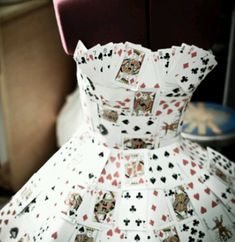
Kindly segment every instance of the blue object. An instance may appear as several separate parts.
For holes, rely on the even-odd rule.
[[[184,117],[184,123],[182,129],[182,136],[193,140],[202,141],[225,140],[228,139],[235,139],[235,111],[230,108],[218,104],[206,102],[190,102]]]

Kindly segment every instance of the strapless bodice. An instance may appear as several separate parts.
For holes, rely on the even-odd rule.
[[[180,47],[174,47],[153,52],[148,49],[127,42],[125,45],[116,44],[116,45],[109,44],[101,50],[96,46],[88,51],[83,51],[81,44],[77,46],[74,56],[77,64],[77,78],[80,90],[80,95],[84,116],[91,132],[107,146],[123,149],[154,149],[169,143],[173,140],[177,139],[180,133],[182,125],[184,113],[193,93],[198,85],[213,68],[216,64],[214,57],[210,52],[195,47],[184,44]]]

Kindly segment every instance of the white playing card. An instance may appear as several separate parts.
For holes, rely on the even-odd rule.
[[[148,227],[151,228],[158,228],[159,226],[163,226],[169,223],[170,222],[172,222],[172,217],[166,201],[165,195],[163,191],[164,190],[158,189],[160,190],[152,190],[150,193],[150,198],[148,206],[149,211],[148,214],[149,214],[148,221]]]
[[[155,236],[160,242],[171,241],[180,241],[179,233],[174,225],[170,226],[168,226],[160,230],[155,231]]]
[[[184,177],[183,175],[174,161],[175,159],[173,152],[169,149],[163,147],[157,150],[157,152],[153,151],[149,151],[148,166],[148,185],[149,187],[158,188],[170,188],[181,184]]]
[[[100,236],[98,240],[98,242],[110,242],[125,241],[126,235],[127,234],[126,231],[122,230],[120,230],[120,228],[115,226],[114,228],[112,227],[108,228],[104,228],[101,232]]]
[[[109,71],[111,67],[112,51],[113,47],[113,43],[112,42],[105,45],[97,46],[96,45],[93,64],[93,68],[96,77],[95,80],[102,85],[106,85],[106,79],[109,83],[110,80],[107,80]]]
[[[191,200],[188,195],[186,191],[185,186],[181,185],[170,189],[165,190],[165,194],[166,200],[167,203],[172,216],[173,220],[178,221],[180,221],[185,220],[194,216],[196,215],[195,210],[192,204]]]
[[[206,214],[203,216],[204,223],[205,222],[209,229],[208,231],[213,241],[219,241],[217,242],[224,241],[234,241],[235,232],[233,223],[232,222],[229,218],[226,213],[223,209],[221,205],[219,205],[213,210],[211,210]]]
[[[214,163],[217,168],[221,170],[221,172],[222,172],[235,179],[235,167],[234,163],[224,156],[218,152],[209,147],[207,148],[210,162],[211,163]],[[209,165],[208,167],[210,167],[210,163]]]
[[[154,233],[152,232],[154,231],[130,231],[126,232],[126,233],[123,241],[128,242],[134,242],[132,241],[139,242],[147,242],[145,241],[152,242],[159,242],[155,237]]]
[[[196,213],[200,216],[201,216],[207,213],[208,211],[213,210],[218,206],[219,202],[215,196],[209,188],[203,184],[199,182],[195,182],[191,181],[191,182],[187,184],[186,189],[187,195],[188,193],[189,198],[195,209]]]
[[[128,42],[129,43],[125,43],[125,48],[121,58],[119,60],[118,64],[117,64],[114,72],[115,74],[114,78],[111,78],[112,82],[113,80],[114,85],[123,86],[124,88],[128,88],[133,90],[137,90],[139,81],[139,76],[142,69],[143,71],[143,63],[147,60],[145,59],[146,55],[146,52],[150,51],[145,48],[140,47]]]
[[[132,111],[133,106],[134,94],[132,91],[125,90],[125,91],[121,88],[117,88],[114,93],[110,88],[102,86],[98,86],[96,89],[96,92],[99,97],[101,104],[109,107],[121,110]]]
[[[79,148],[78,155],[71,160],[68,164],[67,169],[73,172],[74,176],[76,176],[79,181],[80,181],[80,185],[86,186],[95,183],[100,175],[102,170],[104,166],[107,161],[110,154],[110,149],[92,142],[92,140],[83,143]]]
[[[189,139],[182,138],[181,140],[182,144],[183,152],[185,152],[189,155],[190,159],[197,163],[199,165],[205,165],[208,161],[208,154],[207,150],[198,144],[198,143],[190,141]]]
[[[129,151],[123,151],[122,153],[121,160],[121,164],[123,164],[122,169],[122,173],[124,174],[123,179],[123,184],[122,188],[127,189],[135,189],[143,187],[147,186],[146,185],[147,179],[146,181],[146,176],[147,170],[146,172],[147,167],[146,163],[147,157],[145,152],[141,152],[143,153],[127,150]]]
[[[43,188],[38,185],[37,182],[37,175],[34,175],[30,177],[30,178],[22,187],[13,197],[14,201],[15,201],[16,205],[15,209],[16,215],[20,213],[32,200],[40,194]]]
[[[212,241],[212,240],[208,233],[208,230],[203,221],[198,218],[193,218],[189,221],[180,223],[179,227],[179,231],[180,241],[186,241],[184,242],[195,241]]]
[[[118,216],[116,224],[120,229],[129,230],[145,230],[147,227],[148,210],[147,209],[146,204],[148,204],[149,192],[148,190],[131,190],[129,191],[122,191],[118,200],[118,209],[117,214]]]
[[[156,76],[154,68],[154,62],[152,52],[147,51],[145,55],[145,59],[143,63],[143,71],[140,71],[138,78],[138,89],[144,89],[150,91],[154,91],[158,93],[160,91],[161,81],[158,76]]]
[[[34,236],[32,241],[53,241],[60,242],[69,241],[70,238],[74,230],[75,226],[74,224],[68,222],[60,217],[55,215],[55,216],[48,217],[48,219],[44,222],[40,228],[40,230],[35,232]]]
[[[123,178],[123,171],[122,173],[123,165],[121,155],[119,151],[112,151],[108,160],[108,161],[103,169],[99,178],[98,177],[98,182],[97,186],[100,188],[110,190],[114,190],[121,187],[122,186]]]
[[[79,65],[80,61],[80,56],[86,54],[84,53],[88,50],[87,49],[81,40],[79,40],[77,44],[74,52],[73,58]]]
[[[125,134],[134,135],[154,134],[156,134],[156,131],[158,123],[158,118],[156,117],[131,116],[127,117],[128,116],[121,116],[119,117],[119,121],[121,128],[121,133]],[[144,126],[142,125],[145,124]]]

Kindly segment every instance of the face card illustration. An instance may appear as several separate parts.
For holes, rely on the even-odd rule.
[[[112,191],[104,191],[100,190],[98,191],[97,192],[97,197],[96,197],[92,220],[95,222],[101,223],[105,223],[109,224],[113,222],[113,215],[116,203],[116,193]]]
[[[210,162],[209,167],[210,174],[211,173],[215,176],[222,182],[226,185],[230,187],[234,190],[233,185],[234,183],[235,185],[235,180],[230,176],[226,173],[225,174],[224,170],[215,165],[214,163]]]
[[[209,229],[208,231],[210,234],[213,240],[213,241],[224,242],[222,241],[227,241],[231,242],[234,241],[234,236],[235,232],[233,223],[232,222],[229,218],[224,210],[221,205],[220,205],[215,208],[216,209],[211,210],[206,214],[203,217],[204,222],[205,222]]]
[[[145,52],[142,51],[141,48],[137,49],[135,48],[130,44],[126,44],[125,49],[125,54],[123,59],[119,70],[115,78],[115,82],[117,82],[123,84],[127,86],[132,86],[136,87],[138,83],[137,81],[139,73],[143,63],[145,55]]]
[[[154,110],[156,116],[159,120],[159,126],[160,128],[158,136],[162,138],[173,137],[177,135],[180,130],[180,123],[182,119],[182,116],[184,112],[189,99],[185,97],[177,98],[172,98],[161,96],[156,106],[156,110]]]
[[[136,92],[135,99],[134,97],[133,115],[137,115],[136,116],[140,115],[145,116],[149,116],[152,114],[152,110],[154,103],[156,93],[152,92]]]
[[[81,224],[77,225],[75,230],[72,236],[69,241],[70,242],[95,242],[98,236],[98,232],[100,232],[96,229],[88,226],[80,225]]]
[[[125,181],[125,186],[128,185],[132,186],[133,185],[141,185],[145,184],[145,159],[144,154],[136,153],[126,153],[126,151],[124,155],[123,153],[124,166],[125,178],[124,183]]]
[[[131,149],[153,149],[155,144],[155,140],[154,136],[150,135],[141,135],[143,136],[131,137],[127,137],[129,136],[123,137],[123,146],[124,150]]]
[[[117,110],[113,108],[111,108],[107,106],[104,106],[100,107],[99,105],[99,114],[101,118],[116,124],[118,120],[119,116],[119,114],[118,110]]]
[[[170,189],[165,192],[165,195],[168,199],[168,203],[172,209],[174,214],[174,217],[179,221],[186,219],[195,215],[195,212],[192,204],[187,193],[186,192],[184,187],[183,186],[179,186],[173,189]]]
[[[159,231],[155,232],[155,236],[161,241],[159,242],[167,242],[174,241],[179,242],[180,240],[180,238],[176,229],[176,227],[172,226],[165,228]]]
[[[72,220],[70,221],[76,221],[76,214],[83,200],[80,192],[80,195],[78,191],[74,192],[76,191],[69,193],[64,201],[65,207],[61,212],[70,219]]]

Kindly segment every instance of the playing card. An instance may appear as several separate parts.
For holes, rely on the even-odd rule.
[[[153,149],[155,145],[155,137],[152,135],[125,135],[124,133],[123,138],[122,145],[124,150],[133,149]]]
[[[96,72],[96,67],[97,67],[100,60],[98,55],[100,54],[101,45],[99,44],[96,45],[89,49],[85,52],[85,56],[87,65],[85,67],[84,71],[87,76],[93,81],[95,81],[99,82],[99,74],[97,70]]]
[[[124,91],[123,89],[119,88],[113,92],[112,89],[108,88],[109,87],[98,86],[96,89],[97,95],[99,96],[100,102],[104,106],[120,110],[120,111],[124,110],[125,111],[129,111],[131,112],[133,108],[134,92],[126,90]]]
[[[94,129],[97,133],[101,134],[102,138],[100,137],[103,143],[108,144],[108,146],[112,147],[119,146],[121,142],[121,137],[116,135],[118,134],[116,133],[120,133],[120,125],[119,125],[116,123],[106,119],[104,119],[100,117],[97,121],[98,122],[93,122]],[[114,110],[111,114],[111,112],[107,113],[106,111],[106,115],[111,115],[115,115]],[[117,112],[118,116],[120,115]],[[111,116],[113,117],[115,116]]]
[[[224,241],[234,241],[234,236],[235,232],[233,223],[232,222],[227,215],[223,209],[221,205],[215,208],[215,209],[208,211],[208,213],[203,216],[203,219],[206,224],[208,228],[208,231],[213,241],[219,241],[217,242]]]
[[[205,77],[214,67],[217,63],[215,60],[214,56],[210,53],[204,50],[198,48],[194,46],[190,46],[183,56],[179,61],[177,65],[174,66],[174,70],[172,70],[171,74],[171,78],[173,75],[175,79],[179,86],[185,91],[189,91],[191,92],[195,90],[196,88]]]
[[[118,205],[117,198],[118,196],[116,191],[104,190],[93,186],[88,189],[83,198],[84,201],[80,206],[77,212],[77,222],[85,225],[94,227],[98,229],[100,229],[104,227],[109,227],[109,226],[114,224],[116,220],[117,214],[117,203]]]
[[[81,40],[79,40],[77,44],[74,52],[73,59],[79,64],[80,64],[86,61],[85,58],[82,56],[86,53],[87,49]],[[84,59],[82,59],[83,57]]]
[[[227,186],[215,177],[216,176],[211,175],[208,179],[202,178],[204,177],[199,178],[204,182],[204,184],[210,188],[213,193],[217,196],[217,198],[221,200],[222,202],[233,215],[235,215],[235,197],[233,192],[231,188]]]
[[[96,241],[98,238],[99,234],[99,230],[96,229],[88,226],[84,226],[84,225],[79,224],[77,225],[76,225],[75,229],[71,237],[68,241],[69,242],[79,242],[92,241]]]
[[[108,84],[110,81],[108,78],[111,67],[111,63],[113,51],[113,44],[112,42],[105,45],[98,46],[94,49],[96,50],[94,56],[93,55],[94,60],[93,65],[93,69],[95,73],[96,79],[95,79],[99,84],[104,85]]]
[[[134,242],[132,241],[138,242],[142,242],[140,241],[145,242],[145,241],[152,242],[158,242],[160,241],[156,240],[155,236],[153,232],[154,231],[130,231],[126,232],[126,233],[123,241],[128,242]]]
[[[126,236],[127,232],[123,230],[119,230],[121,229],[118,227],[114,227],[109,228],[104,228],[101,232],[101,234],[98,240],[98,242],[110,242],[125,241]]]
[[[140,72],[142,68],[146,53],[146,49],[144,49],[131,43],[125,43],[125,48],[123,52],[123,56],[122,57],[117,65],[118,68],[117,71],[115,69],[116,74],[114,78],[112,78],[114,85],[118,83],[119,85],[130,89],[137,90],[138,82],[139,84],[138,77]]]
[[[28,242],[32,241],[29,236],[32,232],[32,230],[33,228],[31,219],[29,217],[25,217],[22,219],[16,219],[10,218],[12,219],[7,220],[6,216],[4,216],[5,219],[3,220],[2,221],[0,216],[0,232],[1,238],[9,238],[8,241],[24,241]],[[23,229],[21,226],[21,225],[24,224],[27,226],[27,232],[24,227]]]
[[[72,171],[74,177],[75,175],[79,181],[81,186],[86,186],[95,183],[100,175],[103,168],[108,159],[110,153],[110,149],[92,142],[92,140],[87,140],[86,142],[82,143],[80,147],[79,148],[78,154],[68,163],[67,170]]]
[[[160,80],[158,73],[156,76],[156,70],[154,67],[154,63],[153,56],[152,52],[147,51],[145,55],[145,60],[143,64],[143,71],[140,72],[138,78],[138,88],[139,90],[143,89],[143,90],[151,92],[151,91],[154,92],[158,93],[160,91],[161,83],[161,78]]]
[[[155,236],[160,242],[171,241],[180,241],[180,238],[177,230],[175,226],[169,226],[155,232]]]
[[[133,190],[129,191],[121,191],[120,197],[119,199],[117,215],[118,216],[116,224],[120,229],[135,230],[142,230],[147,228],[147,220],[148,216],[146,204],[148,204],[149,192],[150,191],[144,190],[138,190],[136,191]]]
[[[122,152],[122,157],[121,162],[123,165],[123,171],[124,175],[123,180],[123,188],[135,188],[136,190],[136,186],[141,187],[145,187],[146,179],[146,155],[143,151],[142,153],[133,151],[124,151],[126,152]]]
[[[69,176],[72,178],[67,180],[66,182],[57,183],[57,186],[60,185],[60,190],[61,190],[57,196],[59,197],[58,201],[56,205],[60,208],[60,212],[62,217],[71,222],[76,222],[78,210],[80,206],[83,201],[83,197],[85,193],[85,188],[79,185],[79,181],[78,180],[73,178],[74,182],[73,183],[72,179],[73,176]]]
[[[167,189],[165,192],[166,200],[172,215],[173,219],[177,221],[181,221],[191,217],[195,215],[195,211],[191,201],[188,195],[185,190],[186,190],[184,186],[182,185],[171,189]]]
[[[163,191],[164,190],[158,189],[160,190],[152,190],[150,193],[150,200],[148,207],[149,210],[148,215],[149,213],[148,222],[148,227],[151,228],[157,228],[166,224],[170,222],[172,222],[172,217],[166,201],[165,195]]]
[[[197,164],[202,166],[206,164],[208,161],[208,154],[207,149],[204,148],[197,143],[195,142],[193,142],[188,139],[183,138],[181,139],[183,152],[185,152],[189,155],[190,159],[197,163]]]
[[[163,87],[162,86],[162,78],[163,80],[162,73],[160,67],[160,58],[158,54],[158,51],[154,51],[156,52],[152,52],[153,62],[153,66],[155,74],[157,84],[158,83],[159,83],[159,87],[157,85],[156,88],[158,88]]]
[[[164,147],[163,147],[157,150],[157,152],[153,151],[149,151],[148,156],[148,175],[147,173],[148,185],[149,187],[160,188],[164,188],[173,187],[181,184],[183,179],[183,176],[177,165],[174,163],[175,158],[172,152],[168,149]]]
[[[231,177],[231,179],[235,179],[235,167],[234,163],[224,156],[218,152],[214,150],[213,149],[208,147],[207,149],[208,151],[209,160],[210,160],[208,168],[212,164],[213,164],[223,173]],[[221,175],[221,179],[223,179],[222,176],[224,175]]]
[[[95,202],[92,214],[92,221],[98,223],[112,224],[115,222],[114,217],[115,209],[117,205],[116,204],[117,197],[117,193],[113,191],[103,190],[96,190],[95,193]]]
[[[13,198],[15,205],[15,214],[17,215],[36,197],[40,194],[42,189],[37,183],[37,175],[33,174],[30,178],[23,186],[13,197]]]
[[[184,97],[182,98],[174,98],[161,96],[158,101],[158,103],[156,106],[155,114],[159,119],[159,132],[158,136],[161,138],[167,138],[168,136],[173,137],[177,135],[180,130],[180,123],[183,111],[184,111],[189,99]]]
[[[158,52],[159,62],[158,64],[161,71],[161,76],[164,77],[165,77],[165,76],[168,72],[168,71],[170,68],[172,53],[172,48],[167,48],[163,49],[159,49],[157,52]]]
[[[186,189],[185,190],[196,212],[199,216],[206,214],[209,211],[213,210],[218,206],[219,202],[211,190],[206,186],[200,182],[194,182],[192,181],[186,185]]]
[[[204,222],[199,219],[200,218],[193,218],[189,221],[180,223],[179,226],[179,231],[180,241],[188,242],[193,241],[212,241],[211,238],[208,233],[207,227],[205,226]]]
[[[121,132],[122,134],[133,135],[155,134],[156,134],[156,131],[158,123],[158,119],[159,118],[150,116],[145,117],[139,116],[125,116],[121,115],[119,118],[120,128],[121,126]],[[142,125],[145,124],[144,126]]]
[[[203,177],[203,179],[209,179],[210,177],[210,175],[208,171],[202,166],[197,163],[193,160],[190,159],[190,157],[182,152],[179,154],[178,155],[178,159],[176,160],[178,165],[183,173],[191,180],[198,181],[199,177]]]
[[[153,108],[156,95],[156,93],[154,92],[143,92],[137,91],[139,92],[136,92],[134,99],[133,113],[132,113],[133,115],[142,116],[148,116],[152,115],[152,110]]]
[[[102,171],[100,176],[98,179],[98,186],[99,188],[108,189],[114,190],[121,187],[123,178],[122,167],[123,165],[121,156],[119,152],[112,151],[112,152],[105,166]]]

